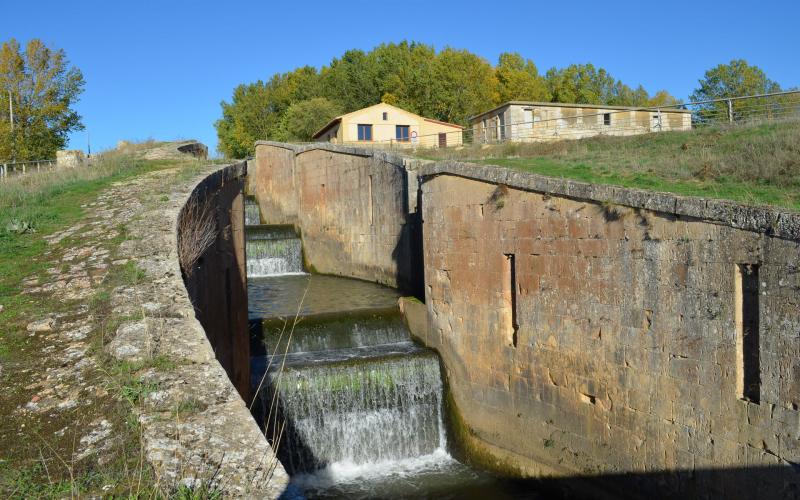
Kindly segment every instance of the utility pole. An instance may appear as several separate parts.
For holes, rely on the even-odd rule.
[[[13,102],[11,89],[8,90],[9,102],[10,124],[11,129],[12,149],[12,162],[15,163],[16,161],[16,139],[14,133],[14,123]]]

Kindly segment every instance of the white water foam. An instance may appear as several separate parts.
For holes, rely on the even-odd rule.
[[[247,256],[247,277],[261,277],[299,274],[303,275],[301,241],[297,238],[282,239],[248,240],[246,248]]]
[[[292,482],[303,490],[326,490],[344,484],[357,484],[361,483],[367,486],[371,483],[400,481],[408,477],[416,477],[422,474],[434,474],[438,472],[446,473],[451,468],[462,466],[443,448],[438,448],[432,453],[416,457],[367,463],[355,463],[347,460],[333,463],[322,469],[309,473],[304,473],[293,476]]]

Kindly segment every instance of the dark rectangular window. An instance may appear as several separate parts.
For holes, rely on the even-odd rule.
[[[409,141],[409,125],[396,125],[396,140],[401,142],[405,142]]]
[[[388,112],[383,112],[382,115],[382,119],[385,121],[389,120],[388,119]]]
[[[740,398],[755,403],[760,403],[760,348],[759,315],[760,311],[759,300],[759,266],[755,264],[738,264],[736,271],[735,310],[737,356],[738,386]]]
[[[372,124],[358,124],[358,141],[372,141]]]
[[[606,125],[611,125],[611,113],[604,113],[603,116],[603,124]]]

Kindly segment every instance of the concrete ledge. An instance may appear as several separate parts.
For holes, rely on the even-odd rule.
[[[800,240],[800,214],[777,208],[744,205],[731,201],[680,196],[668,193],[588,183],[511,170],[504,167],[451,161],[442,161],[419,165],[417,172],[422,179],[439,175],[451,175],[496,184],[503,184],[516,189],[560,196],[578,200],[587,200],[602,203],[610,203],[678,216],[689,217],[716,224],[765,234],[791,240]]]

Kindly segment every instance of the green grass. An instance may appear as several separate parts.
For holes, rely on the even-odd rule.
[[[9,300],[14,303],[20,290],[20,281],[25,277],[43,270],[45,260],[38,258],[50,248],[42,237],[64,229],[79,221],[85,212],[81,205],[92,201],[100,191],[115,183],[148,172],[175,165],[175,161],[140,161],[124,158],[117,158],[96,166],[34,175],[8,181],[0,186],[0,304],[6,305]],[[37,232],[19,234],[5,229],[14,220],[28,222]]]
[[[800,122],[784,122],[745,126],[707,128],[682,132],[668,132],[627,137],[598,137],[579,140],[548,143],[508,143],[486,147],[472,146],[464,148],[422,152],[420,156],[430,159],[454,159],[494,165],[549,176],[687,195],[732,200],[749,204],[770,205],[800,210]]]
[[[28,335],[25,325],[42,314],[73,310],[76,304],[53,300],[47,295],[23,295],[21,280],[38,275],[43,283],[54,279],[44,271],[53,266],[66,273],[71,265],[57,263],[65,249],[98,244],[111,250],[114,256],[119,244],[131,238],[124,221],[114,228],[119,235],[111,239],[85,238],[79,232],[52,246],[42,239],[82,221],[86,209],[80,206],[95,202],[99,193],[113,185],[156,170],[178,168],[173,176],[189,177],[182,170],[200,171],[195,161],[148,161],[117,154],[96,165],[13,178],[0,184],[0,303],[5,307],[0,316],[0,361],[4,362],[0,382],[7,387],[0,401],[0,414],[5,418],[4,441],[23,423],[27,439],[0,452],[0,491],[18,498],[59,498],[103,491],[105,495],[130,494],[134,497],[160,498],[176,495],[191,499],[195,490],[164,493],[141,456],[140,432],[133,408],[159,387],[141,376],[145,369],[170,370],[176,366],[172,360],[161,356],[139,363],[116,363],[101,352],[105,334],[116,329],[124,321],[142,319],[140,315],[118,316],[111,311],[111,291],[118,286],[139,283],[147,276],[132,260],[121,266],[112,266],[103,282],[86,302],[98,328],[89,339],[91,350],[100,362],[102,375],[96,382],[114,396],[112,401],[98,399],[97,406],[84,407],[71,425],[89,418],[95,411],[113,421],[117,440],[113,458],[101,468],[68,462],[80,434],[73,429],[61,438],[52,434],[65,424],[60,420],[49,421],[33,416],[17,417],[13,409],[31,397],[15,370],[33,367],[40,362],[41,337]],[[22,220],[36,232],[6,231],[7,223]],[[189,411],[194,405],[190,404],[181,410]]]

